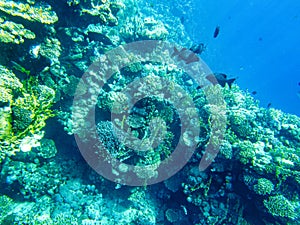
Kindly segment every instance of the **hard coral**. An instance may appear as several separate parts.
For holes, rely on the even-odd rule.
[[[264,201],[264,205],[273,216],[285,217],[287,218],[294,219],[296,215],[295,212],[295,208],[287,198],[286,198],[282,195],[276,195],[278,196],[273,196],[269,197],[269,199]]]
[[[46,24],[50,24],[54,23],[58,21],[58,18],[56,14],[49,5],[32,5],[26,4],[19,2],[0,0],[0,11],[13,16],[17,16],[29,21],[33,21],[42,23]]]
[[[86,14],[99,17],[100,21],[105,24],[112,26],[118,25],[118,20],[116,16],[117,12],[122,8],[125,8],[125,4],[124,6],[121,2],[112,2],[108,0],[92,0],[90,4],[86,2],[81,4],[81,15]]]
[[[38,135],[44,126],[47,119],[53,115],[52,110],[50,109],[53,103],[55,94],[54,90],[44,85],[39,85],[32,79],[27,80],[23,85],[10,69],[9,70],[2,66],[0,66],[0,89],[4,91],[1,92],[0,105],[1,124],[0,127],[0,150],[1,154],[0,163],[5,156],[13,155],[16,152],[22,150],[22,149],[27,151],[31,149],[31,144],[36,142],[37,137],[41,138],[43,135]],[[26,145],[26,149],[21,147],[21,144]]]
[[[12,43],[19,44],[24,42],[24,39],[33,39],[35,38],[35,34],[31,31],[25,28],[24,27],[22,24],[20,24],[10,21],[5,20],[4,18],[0,18],[0,42],[8,43]]]

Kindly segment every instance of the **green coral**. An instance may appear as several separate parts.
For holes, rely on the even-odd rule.
[[[282,195],[278,195],[276,196],[272,196],[267,199],[269,200],[264,200],[264,204],[265,206],[268,210],[268,212],[274,216],[277,216],[291,219],[295,219],[296,214],[295,212],[295,208],[289,200]]]
[[[12,134],[12,114],[11,105],[13,101],[13,93],[16,91],[20,90],[23,86],[22,84],[17,78],[13,72],[0,65],[0,105],[1,103],[0,112],[0,140],[4,140],[6,138],[11,136]]]
[[[270,194],[274,189],[274,187],[273,183],[269,180],[265,178],[262,178],[258,179],[258,181],[256,185],[254,185],[254,190],[257,194],[262,195]]]
[[[55,94],[54,90],[46,86],[37,84],[36,78],[30,78],[22,84],[12,71],[9,70],[2,66],[0,66],[0,89],[4,92],[1,92],[0,99],[1,106],[0,109],[1,116],[0,118],[1,122],[0,137],[0,163],[5,156],[6,155],[13,155],[18,151],[23,150],[27,151],[31,149],[30,145],[34,145],[32,140],[36,141],[43,136],[39,134],[46,124],[45,121],[54,114],[51,109],[54,99]],[[22,149],[22,145],[26,147]]]
[[[24,42],[24,39],[33,39],[35,38],[35,34],[31,31],[27,29],[21,24],[16,23],[11,21],[7,21],[3,18],[0,18],[0,42],[8,43],[12,43],[19,44]]]
[[[234,146],[238,148],[239,152],[239,159],[241,163],[246,164],[251,162],[255,155],[255,150],[252,142],[251,142],[247,140],[246,141],[240,142],[236,145]]]
[[[56,14],[52,9],[51,6],[47,5],[43,3],[36,3],[32,2],[31,4],[13,1],[0,0],[0,12],[6,13],[6,16],[0,18],[0,42],[6,43],[10,43],[19,44],[23,43],[25,39],[35,39],[36,35],[30,30],[25,28],[23,24],[18,23],[9,20],[16,19],[13,17],[19,17],[27,21],[34,22],[38,22],[42,24],[52,24],[58,21],[58,18]]]
[[[36,5],[25,4],[20,2],[10,1],[4,0],[0,0],[0,11],[1,11],[12,16],[17,16],[29,21],[42,23],[45,24],[52,24],[58,21],[58,17],[54,11],[53,12],[51,6],[42,4]]]

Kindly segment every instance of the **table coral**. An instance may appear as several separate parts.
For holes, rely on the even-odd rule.
[[[21,24],[16,23],[11,21],[7,21],[3,18],[0,18],[0,42],[8,43],[12,43],[19,44],[24,42],[24,39],[33,39],[35,38],[35,34],[31,31],[27,29]]]
[[[1,11],[12,16],[17,16],[29,21],[42,23],[45,24],[52,24],[58,21],[58,17],[54,11],[53,12],[51,6],[42,4],[38,5],[36,4],[34,5],[26,4],[19,2],[12,1],[0,0],[0,11]]]

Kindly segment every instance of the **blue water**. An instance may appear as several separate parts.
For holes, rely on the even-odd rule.
[[[178,6],[174,12],[186,18],[184,25],[195,42],[202,42],[207,44],[207,50],[201,56],[214,72],[223,72],[233,77],[238,77],[237,83],[244,89],[248,89],[250,92],[257,91],[255,98],[260,100],[261,106],[266,107],[270,102],[272,107],[276,108],[289,113],[300,115],[300,99],[297,94],[300,90],[299,82],[300,78],[300,1],[294,0],[284,1],[264,0],[266,1],[255,0],[251,1],[227,0],[214,0],[208,1],[200,0],[196,0],[183,7]],[[213,38],[213,32],[218,24],[220,27],[220,32],[218,38]]]

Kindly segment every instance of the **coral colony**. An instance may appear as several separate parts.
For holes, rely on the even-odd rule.
[[[236,83],[214,83],[208,93],[221,93],[225,104],[226,124],[222,140],[214,140],[219,147],[219,152],[207,169],[200,171],[199,165],[212,134],[213,114],[221,110],[208,100],[206,88],[201,86],[184,71],[173,64],[143,61],[132,63],[116,71],[105,82],[94,100],[95,128],[99,140],[115,160],[140,168],[144,165],[153,165],[153,174],[145,174],[143,169],[136,174],[145,179],[145,185],[132,186],[107,179],[94,171],[81,155],[73,136],[78,136],[84,141],[88,139],[86,130],[82,130],[78,125],[86,123],[85,118],[79,118],[77,122],[72,119],[74,95],[86,96],[93,88],[79,81],[92,63],[105,58],[105,54],[119,46],[138,41],[160,40],[175,44],[189,50],[195,45],[186,33],[180,19],[167,12],[161,16],[151,4],[138,0],[68,0],[56,1],[22,0],[14,1],[0,0],[0,152],[0,224],[82,224],[86,225],[115,224],[181,224],[246,224],[298,224],[300,217],[300,118],[273,108],[261,108],[251,93],[241,90]],[[196,143],[194,153],[181,170],[159,183],[147,185],[147,177],[158,177],[155,168],[170,156],[181,140],[188,146]],[[164,88],[171,93],[177,84],[189,97],[181,99],[183,106],[187,98],[192,100],[198,120],[190,121],[189,126],[199,127],[196,138],[187,132],[181,135],[180,129],[183,125],[176,107],[169,102],[167,95],[148,95]],[[126,144],[127,137],[117,138],[126,127],[135,140],[158,144],[145,151],[136,151]],[[143,97],[129,109],[126,104],[134,98],[121,91],[132,83]],[[90,103],[88,98],[80,111],[87,115]],[[127,112],[124,116],[112,120],[110,115]],[[161,132],[165,134],[161,138],[151,139],[152,136]],[[137,79],[143,79],[147,86],[136,83]],[[193,113],[186,108],[185,113]],[[176,95],[181,98],[181,92]]]

